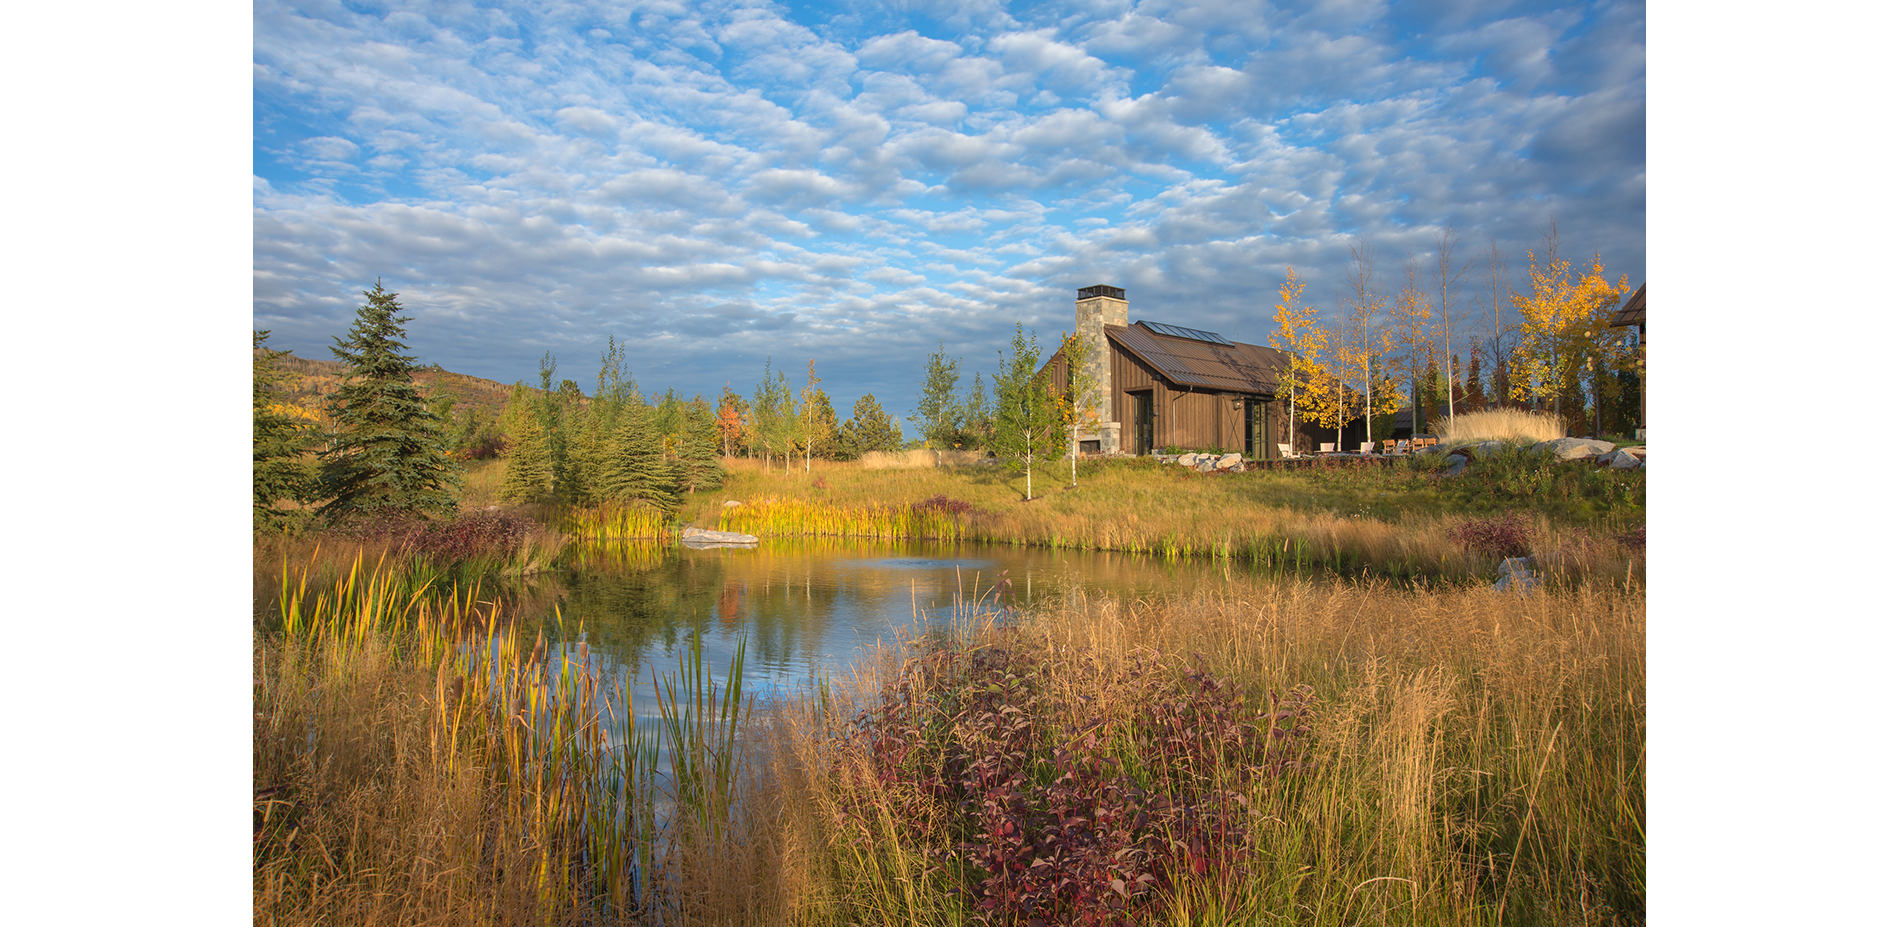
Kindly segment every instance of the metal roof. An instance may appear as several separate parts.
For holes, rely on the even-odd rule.
[[[1624,305],[1612,315],[1609,321],[1609,326],[1641,325],[1645,323],[1645,283],[1634,293]]]
[[[1144,327],[1157,334],[1206,342],[1219,345],[1232,346],[1232,342],[1215,332],[1144,320],[1139,320],[1134,324]]]
[[[1194,338],[1173,337],[1158,333],[1144,324],[1129,326],[1104,326],[1105,334],[1172,383],[1180,386],[1239,393],[1270,394],[1276,389],[1278,373],[1284,364],[1282,352],[1269,347],[1233,342],[1218,344]]]

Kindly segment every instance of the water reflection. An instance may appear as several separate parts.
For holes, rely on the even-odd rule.
[[[603,672],[631,677],[645,695],[639,710],[652,712],[651,677],[675,670],[680,652],[695,634],[701,638],[706,663],[725,668],[742,640],[746,649],[744,686],[753,694],[767,697],[795,692],[828,675],[842,673],[877,646],[895,646],[951,622],[957,605],[983,599],[1009,607],[1080,589],[1143,596],[1182,590],[1220,576],[1219,568],[1197,563],[1166,563],[1128,555],[957,545],[801,541],[763,543],[756,549],[689,550],[675,545],[605,545],[576,550],[568,567],[522,601],[546,601],[547,635],[567,649],[583,638]]]

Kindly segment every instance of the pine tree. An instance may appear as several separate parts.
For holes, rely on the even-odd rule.
[[[510,440],[505,462],[504,478],[500,493],[502,500],[517,502],[545,502],[553,499],[553,472],[547,433],[538,411],[539,401],[524,384],[516,382],[502,417]]]
[[[448,456],[443,424],[431,411],[414,384],[415,359],[403,353],[406,321],[395,293],[384,291],[379,280],[374,290],[368,291],[347,338],[338,338],[331,351],[346,365],[345,382],[328,399],[327,410],[336,427],[329,447],[321,453],[320,491],[327,500],[318,512],[333,519],[368,513],[433,513],[453,510],[461,475]]]
[[[276,366],[276,361],[291,352],[270,350],[266,345],[269,330],[253,330],[253,451],[254,527],[278,526],[289,520],[291,514],[277,506],[282,501],[297,503],[308,501],[314,486],[314,476],[304,456],[314,447],[314,430],[307,419],[284,409],[286,375]]]
[[[897,450],[902,443],[902,432],[871,393],[867,393],[854,404],[851,418],[840,428],[840,448],[847,459],[855,459],[874,451],[888,452]]]
[[[716,418],[712,407],[701,397],[696,396],[685,408],[678,445],[678,471],[682,490],[694,491],[716,487],[723,482],[724,472],[720,459]]]
[[[652,411],[636,406],[624,411],[620,426],[610,440],[598,487],[600,495],[608,499],[626,502],[645,502],[669,514],[678,506],[678,475],[665,459],[661,438],[652,427]]]
[[[1467,409],[1476,409],[1484,407],[1487,401],[1484,383],[1480,368],[1480,346],[1477,338],[1473,337],[1470,342],[1470,355],[1468,359],[1468,369],[1461,402]]]

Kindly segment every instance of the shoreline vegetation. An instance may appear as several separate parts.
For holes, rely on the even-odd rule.
[[[1592,581],[1528,596],[1325,578],[1236,581],[1222,589],[1167,602],[1082,597],[1021,614],[970,602],[956,628],[931,647],[883,654],[828,690],[743,713],[732,679],[689,658],[654,682],[670,711],[653,727],[630,726],[632,685],[599,680],[585,650],[529,640],[476,588],[406,590],[394,566],[362,563],[325,587],[281,573],[277,624],[255,638],[254,865],[256,920],[273,923],[1026,923],[1035,915],[1054,923],[1641,923],[1644,909],[1644,612],[1642,587]]]
[[[1016,474],[994,466],[907,468],[812,461],[808,472],[728,460],[722,487],[686,493],[673,517],[639,504],[577,508],[496,505],[500,469],[471,469],[454,520],[363,522],[347,533],[259,533],[254,547],[254,921],[277,924],[1201,924],[1635,924],[1645,921],[1645,619],[1642,475],[1550,463],[1508,450],[1442,479],[1429,459],[1399,465],[1207,475],[1144,461],[1083,461],[1075,488],[1052,480],[1024,503]],[[645,681],[604,677],[585,647],[537,636],[494,588],[511,577],[593,557],[625,539],[670,538],[683,523],[785,538],[933,539],[1197,557],[1254,565],[1217,589],[1166,599],[1078,595],[1019,611],[992,601],[962,602],[954,627],[877,656],[827,687],[769,705],[738,700],[740,665],[705,667],[695,647]],[[1490,589],[1499,559],[1530,555],[1550,582],[1528,595]],[[652,694],[662,717],[634,724],[633,702]]]

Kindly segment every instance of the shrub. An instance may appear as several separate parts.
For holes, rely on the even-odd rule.
[[[1501,558],[1530,556],[1531,525],[1523,515],[1516,513],[1506,513],[1501,515],[1467,520],[1454,525],[1450,532],[1452,538],[1470,550]]]
[[[1066,702],[1046,684],[1044,667],[1017,635],[1005,632],[986,644],[912,657],[845,735],[847,744],[869,757],[874,781],[900,811],[901,841],[916,847],[949,845],[933,870],[944,887],[964,885],[978,920],[985,923],[1121,923],[1130,911],[1189,880],[1225,875],[1249,845],[1248,786],[1299,768],[1312,692],[1300,686],[1262,709],[1248,705],[1236,686],[1196,665],[1174,666],[1152,657],[1135,659],[1106,685],[1113,697]]]
[[[919,513],[938,512],[949,515],[959,515],[969,511],[972,507],[969,502],[962,500],[948,497],[942,494],[938,494],[926,499],[912,504],[912,510]]]

